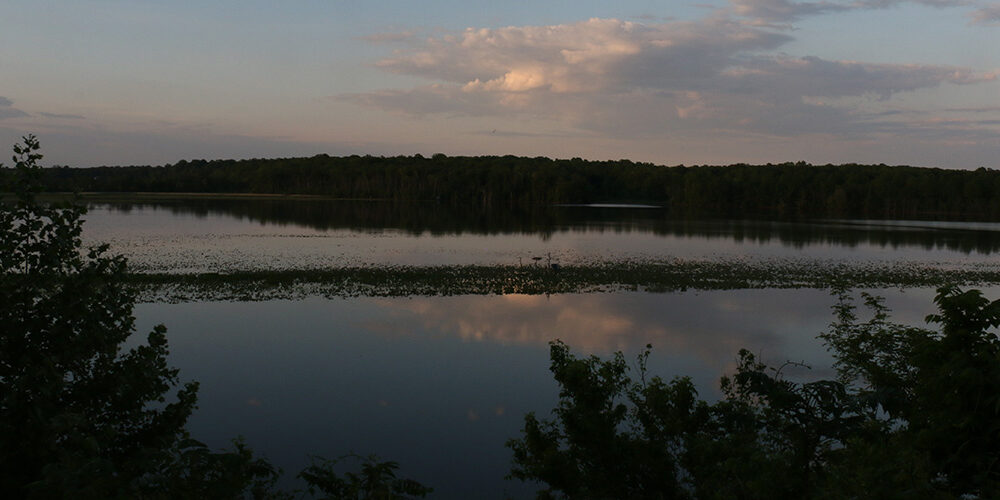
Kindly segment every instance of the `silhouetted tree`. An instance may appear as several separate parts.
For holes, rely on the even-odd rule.
[[[36,196],[41,189],[38,140],[29,135],[14,147],[14,166],[9,188],[15,199],[0,203],[0,480],[5,498],[293,498],[295,493],[278,490],[274,485],[282,472],[258,456],[238,438],[230,451],[212,452],[183,429],[196,404],[197,382],[187,382],[178,388],[178,371],[167,365],[166,327],[157,325],[142,344],[125,349],[125,342],[134,334],[133,297],[126,285],[126,259],[108,255],[107,245],[84,249],[81,240],[83,207],[72,205],[53,206],[39,202]],[[311,490],[338,498],[367,498],[390,499],[423,496],[432,490],[412,480],[395,478],[395,462],[379,462],[373,456],[363,463],[361,475],[348,474],[344,489],[329,491],[329,480],[337,477],[330,462],[316,462],[301,474]]]
[[[149,333],[146,344],[123,351],[122,344],[133,334],[132,297],[121,285],[125,270],[125,260],[107,255],[105,246],[82,251],[80,237],[82,208],[72,206],[56,207],[38,203],[35,196],[39,188],[38,141],[30,135],[14,148],[17,176],[13,187],[17,200],[13,206],[5,205],[0,214],[0,320],[4,330],[0,340],[0,475],[13,493],[32,496],[114,496],[138,489],[147,473],[166,459],[165,454],[183,435],[183,427],[195,404],[197,384],[187,383],[176,393],[174,401],[167,402],[167,395],[177,385],[177,371],[167,367],[165,329],[160,325]]]
[[[1000,301],[987,301],[980,292],[943,287],[935,300],[940,312],[927,318],[941,327],[939,331],[890,323],[880,300],[866,295],[873,316],[868,322],[858,322],[847,293],[841,293],[833,330],[822,336],[837,358],[838,379],[796,383],[741,350],[736,373],[722,379],[723,399],[713,405],[699,399],[689,379],[683,377],[666,382],[645,372],[648,349],[639,358],[638,378],[632,376],[620,352],[609,360],[574,357],[560,341],[551,344],[551,369],[560,387],[560,398],[551,420],[527,414],[521,437],[507,442],[514,455],[511,477],[545,483],[539,498],[637,498],[758,499],[781,498],[997,498],[1000,494],[1000,342],[994,329],[1000,324]]]
[[[423,498],[434,490],[411,479],[397,478],[396,473],[400,465],[393,461],[381,461],[374,455],[363,457],[352,453],[334,460],[329,460],[318,457],[312,457],[312,463],[298,475],[308,483],[308,493],[323,499],[379,500]],[[360,472],[347,472],[341,475],[336,472],[337,466],[347,460],[354,460],[360,464]]]

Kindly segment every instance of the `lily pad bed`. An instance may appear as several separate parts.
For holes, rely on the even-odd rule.
[[[963,286],[987,286],[1000,284],[1000,265],[978,263],[960,265],[899,262],[857,262],[785,259],[765,261],[724,260],[698,261],[675,260],[634,262],[626,261],[561,267],[489,265],[447,266],[372,266],[274,271],[251,270],[220,273],[177,274],[171,273],[136,273],[130,275],[129,282],[142,302],[177,302],[219,300],[248,301],[313,297],[387,297],[510,294],[550,294],[637,291],[660,293],[693,290],[721,290],[767,288],[829,288],[834,286],[857,288],[924,288],[952,284]]]

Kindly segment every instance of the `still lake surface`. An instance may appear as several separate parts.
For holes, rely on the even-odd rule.
[[[705,399],[718,398],[717,379],[734,368],[737,350],[746,347],[771,362],[804,361],[814,368],[795,377],[831,376],[829,355],[815,338],[832,320],[829,291],[764,289],[653,294],[638,292],[580,294],[328,299],[317,297],[297,301],[149,303],[135,307],[139,333],[163,322],[168,328],[171,364],[180,369],[182,378],[201,382],[199,408],[188,424],[193,435],[214,447],[224,447],[231,438],[241,434],[254,449],[285,469],[289,486],[311,453],[332,458],[351,452],[399,461],[402,474],[434,487],[434,498],[494,498],[530,496],[532,486],[503,480],[511,463],[504,441],[518,436],[525,412],[547,413],[556,403],[557,388],[548,371],[548,341],[561,338],[579,354],[608,355],[620,349],[631,359],[648,343],[654,345],[650,371],[666,378],[689,374]],[[1000,251],[1000,223],[888,221],[764,221],[674,218],[656,208],[550,207],[527,213],[480,213],[432,205],[294,200],[199,199],[93,204],[86,218],[85,243],[108,242],[140,271],[181,273],[271,269],[306,269],[341,266],[580,263],[651,259],[809,259],[819,261],[906,261],[948,266],[992,264]],[[880,290],[897,321],[919,325],[932,310],[933,289]]]

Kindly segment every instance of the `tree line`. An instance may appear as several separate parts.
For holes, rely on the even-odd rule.
[[[46,190],[56,192],[153,192],[299,194],[354,199],[381,199],[401,201],[430,201],[467,206],[510,207],[557,204],[615,202],[652,203],[682,213],[712,214],[725,216],[924,218],[961,218],[1000,221],[1000,171],[991,169],[963,170],[863,164],[813,165],[804,162],[760,165],[737,164],[726,166],[665,166],[621,160],[613,161],[563,160],[509,156],[450,157],[443,154],[387,157],[365,156],[332,157],[324,154],[306,158],[180,161],[171,165],[85,168],[59,167],[44,169],[42,180]]]

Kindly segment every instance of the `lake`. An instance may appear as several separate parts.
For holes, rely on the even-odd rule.
[[[192,434],[215,448],[225,446],[230,438],[241,434],[253,448],[293,476],[312,454],[333,458],[351,452],[398,461],[403,475],[435,487],[434,498],[495,498],[531,496],[532,486],[503,480],[511,461],[503,442],[518,435],[526,412],[546,413],[556,404],[557,388],[548,371],[548,341],[561,338],[579,354],[608,355],[620,349],[630,359],[652,343],[651,372],[668,378],[688,374],[706,399],[718,398],[717,379],[734,368],[738,349],[749,348],[768,362],[802,361],[814,368],[790,374],[801,378],[830,377],[830,357],[815,336],[829,327],[833,299],[827,289],[763,289],[642,292],[326,298],[306,295],[302,300],[267,299],[251,302],[213,300],[141,303],[134,310],[140,333],[161,322],[168,327],[172,363],[184,379],[200,381],[199,408],[188,423]],[[677,218],[655,208],[601,207],[547,207],[523,212],[485,213],[435,205],[299,200],[207,199],[145,200],[92,204],[85,225],[85,242],[110,242],[113,251],[125,254],[138,272],[187,273],[304,269],[356,266],[502,265],[515,266],[583,265],[632,259],[740,259],[748,261],[799,259],[820,262],[913,262],[945,268],[994,265],[1000,246],[1000,224],[902,221],[769,221]],[[897,321],[920,325],[933,308],[931,288],[879,289]],[[989,288],[986,296],[997,297],[1000,289]]]
[[[133,267],[141,271],[196,272],[253,269],[293,269],[393,264],[398,265],[531,264],[552,262],[566,264],[657,258],[798,258],[949,263],[954,264],[988,262],[1000,249],[1000,223],[913,221],[776,221],[676,218],[656,208],[547,207],[528,212],[485,212],[432,204],[263,199],[170,199],[157,202],[92,204],[84,236],[91,242],[106,242],[129,257]]]

